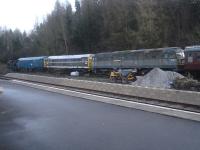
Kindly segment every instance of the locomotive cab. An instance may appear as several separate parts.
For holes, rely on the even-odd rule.
[[[185,58],[184,50],[180,49],[179,48],[176,52],[176,56],[178,64],[178,68],[181,70],[185,69],[184,68]]]
[[[200,69],[200,46],[189,46],[191,47],[186,47],[185,50],[185,56],[186,54],[185,61],[185,70],[190,71],[198,71],[199,73]]]
[[[88,70],[90,73],[93,69],[93,55],[90,55],[88,58],[87,65],[88,63]]]

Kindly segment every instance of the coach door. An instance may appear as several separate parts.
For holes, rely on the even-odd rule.
[[[113,54],[113,66],[112,64],[113,68],[121,68],[122,66],[122,58],[120,54]]]

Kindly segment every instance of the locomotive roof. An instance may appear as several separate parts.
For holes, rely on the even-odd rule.
[[[160,51],[169,50],[173,50],[182,49],[178,47],[166,47],[164,48],[158,48],[146,49],[132,50],[133,51],[138,52],[136,51],[140,52],[151,51]]]
[[[76,59],[85,57],[89,57],[93,54],[84,54],[82,55],[68,55],[54,56],[49,56],[48,59]]]
[[[150,49],[144,49],[132,50],[118,51],[108,52],[102,53],[98,53],[100,54],[113,53],[117,53],[130,52],[145,52],[158,51],[169,50],[173,50],[182,49],[179,47],[167,47],[165,48],[158,48],[152,49],[154,48]]]
[[[46,56],[42,56],[38,57],[30,57],[20,58],[17,60],[21,61],[30,60],[35,60],[44,59],[45,57]]]
[[[185,51],[200,51],[200,45],[195,45],[197,46],[189,46],[185,48]]]

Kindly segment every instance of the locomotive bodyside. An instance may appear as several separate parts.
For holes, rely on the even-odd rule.
[[[29,71],[33,70],[38,71],[43,70],[44,66],[44,59],[45,57],[43,56],[41,57],[31,57],[23,58],[19,58],[16,64],[18,70]]]
[[[175,47],[171,48],[166,48],[152,49],[134,50],[122,51],[106,53],[100,53],[95,55],[93,61],[93,65],[94,69],[112,69],[116,68],[125,69],[151,69],[157,67],[162,69],[171,70],[179,70],[183,64],[184,56],[184,52],[181,48]]]

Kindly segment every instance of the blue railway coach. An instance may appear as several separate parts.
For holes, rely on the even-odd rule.
[[[22,58],[18,59],[17,64],[17,69],[23,71],[39,71],[43,70],[44,66],[44,60],[45,56],[40,56],[42,57],[32,57]]]

